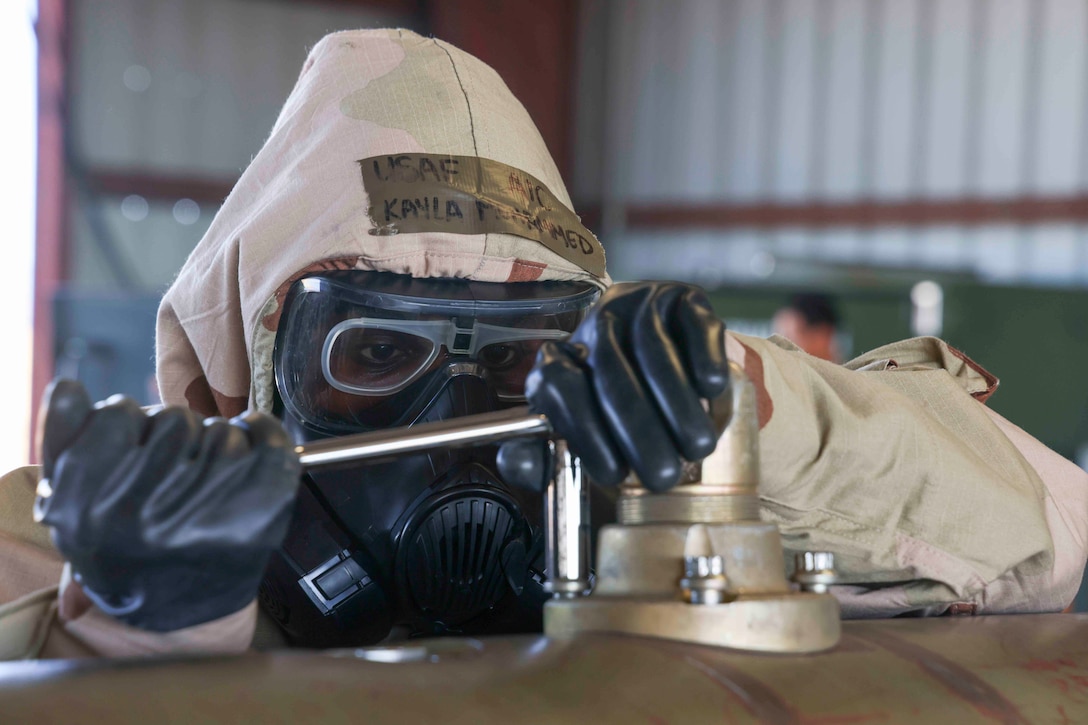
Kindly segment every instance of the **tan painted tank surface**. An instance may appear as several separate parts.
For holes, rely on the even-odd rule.
[[[378,723],[657,723],[752,722],[851,725],[857,723],[1088,723],[1088,615],[1059,614],[847,622],[836,649],[813,655],[765,655],[637,637],[592,634],[569,640],[527,636],[480,640],[450,639],[413,642],[397,647],[319,653],[291,651],[235,657],[131,661],[33,662],[0,664],[0,723],[96,722],[100,723],[355,722]]]

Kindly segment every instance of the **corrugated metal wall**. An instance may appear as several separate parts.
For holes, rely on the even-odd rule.
[[[204,174],[238,175],[259,148],[297,77],[309,48],[328,32],[345,28],[395,25],[405,19],[349,4],[245,0],[97,0],[73,3],[74,56],[72,65],[73,131],[85,162],[101,167],[138,167]]]
[[[624,228],[622,208],[639,204],[772,203],[793,204],[1077,196],[1088,193],[1088,0],[588,0],[583,7],[582,71],[575,190],[580,199],[602,204],[614,275],[687,277],[709,282],[730,279],[760,279],[790,272],[801,278],[817,264],[857,264],[964,272],[994,281],[1068,285],[1088,285],[1088,229],[1081,222],[964,225],[694,230],[679,232]]]
[[[95,194],[90,181],[104,173],[173,179],[216,182],[228,189],[263,143],[297,77],[309,48],[328,32],[347,28],[412,25],[414,18],[350,4],[254,0],[76,0],[71,3],[69,158],[77,192],[71,216],[73,258],[68,262],[72,285],[84,289],[163,290],[211,221],[217,201],[143,194],[136,188],[131,195]]]

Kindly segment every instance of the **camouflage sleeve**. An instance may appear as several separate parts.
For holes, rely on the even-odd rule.
[[[728,356],[742,366],[757,387],[762,468],[761,499],[763,518],[780,525],[787,550],[832,550],[848,585],[838,591],[846,616],[890,616],[901,613],[939,614],[951,611],[1051,611],[1061,609],[1072,597],[1080,574],[1072,574],[1074,558],[1084,564],[1085,478],[1071,465],[990,412],[981,402],[996,389],[997,379],[940,340],[923,338],[896,343],[843,367],[818,360],[784,343],[730,334],[727,344]],[[1032,582],[1031,587],[1011,586],[1012,582]]]

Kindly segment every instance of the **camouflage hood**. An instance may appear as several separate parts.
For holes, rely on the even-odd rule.
[[[250,164],[163,299],[157,321],[157,379],[164,403],[186,405],[205,415],[235,415],[248,407],[268,411],[273,403],[272,349],[284,297],[290,284],[305,273],[333,269],[379,270],[425,277],[452,277],[484,281],[587,280],[604,288],[608,283],[601,246],[574,214],[567,191],[535,125],[496,73],[481,61],[445,43],[402,30],[370,30],[333,33],[315,45],[265,145]]]

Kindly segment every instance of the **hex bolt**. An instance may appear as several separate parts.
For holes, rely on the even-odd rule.
[[[726,603],[735,600],[737,596],[735,592],[730,591],[728,581],[724,571],[724,559],[719,555],[684,557],[684,574],[679,583],[682,595],[685,601],[691,604],[709,605]]]
[[[831,585],[838,583],[840,579],[835,568],[834,556],[831,552],[815,551],[808,551],[795,554],[795,571],[791,580],[798,585],[802,592],[821,593],[827,593]]]

